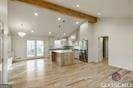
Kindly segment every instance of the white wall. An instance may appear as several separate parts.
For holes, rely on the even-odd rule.
[[[35,37],[29,36],[30,37],[24,36],[26,37],[22,38],[18,36],[13,36],[13,45],[14,49],[13,47],[14,55],[17,57],[19,57],[24,59],[27,58],[26,55],[27,57],[26,52],[27,51],[26,48],[27,50],[26,45],[26,41],[29,40],[43,40],[44,42],[44,57],[48,57],[49,52],[48,54],[48,52],[50,47],[52,46],[53,42],[53,38],[51,37],[42,37],[44,36],[39,37]]]
[[[79,37],[78,35],[79,39],[80,40],[84,40],[82,39],[88,40],[88,57],[89,61],[92,61],[93,57],[92,58],[93,53],[92,55],[93,51],[92,49],[93,39],[93,33],[94,35],[93,30],[93,25],[87,22],[86,22],[82,24],[81,24],[79,32]]]
[[[131,70],[133,70],[133,18],[101,18],[99,22],[95,24],[86,23],[88,22],[83,23],[80,27],[79,34],[80,40],[84,39],[88,39],[88,45],[89,53],[88,57],[89,61],[99,62],[98,61],[98,37],[103,36],[108,36],[109,38],[109,51],[108,49],[109,57],[109,65],[115,66]]]
[[[109,36],[109,64],[115,66],[125,68],[131,70],[133,70],[133,18],[105,18],[101,19],[98,23],[94,24],[94,34],[93,51],[93,58],[96,58],[93,60],[97,61],[98,59],[98,37],[102,36],[106,35],[104,36]]]

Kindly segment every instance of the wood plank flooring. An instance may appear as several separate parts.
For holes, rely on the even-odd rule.
[[[108,83],[117,82],[113,80],[112,79],[112,74],[116,72],[118,72],[122,75],[122,79],[120,81],[116,81],[118,82],[124,83],[124,82],[133,84],[133,72],[126,70],[114,67],[109,66],[101,63],[86,63],[78,61],[77,62],[76,60],[74,65],[61,67],[52,62],[48,59],[39,59],[35,60],[31,60],[20,62],[13,64],[13,69],[11,73],[11,77],[10,80],[12,84],[13,82],[13,88],[102,88],[102,84],[104,83]],[[108,88],[112,88],[110,87],[105,87]],[[105,88],[104,86],[103,88]]]

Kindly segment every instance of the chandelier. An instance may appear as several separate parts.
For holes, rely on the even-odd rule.
[[[18,32],[18,35],[21,37],[23,37],[27,34],[24,32]]]
[[[23,37],[27,34],[21,30],[21,31],[18,32],[18,35],[21,37]],[[21,26],[21,29],[23,29],[23,24],[19,25]]]

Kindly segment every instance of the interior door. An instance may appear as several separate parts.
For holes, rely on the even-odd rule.
[[[106,64],[108,64],[108,36],[101,36],[103,37],[99,37],[98,40],[98,57],[99,61],[101,61],[105,63]]]
[[[102,61],[103,57],[103,39],[104,38],[100,37],[98,39],[98,60],[101,61]]]

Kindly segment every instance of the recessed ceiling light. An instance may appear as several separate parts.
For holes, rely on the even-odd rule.
[[[102,14],[99,12],[96,14],[100,16]]]
[[[34,30],[31,30],[32,33],[34,33]]]
[[[78,20],[76,23],[77,24],[79,24]]]
[[[63,34],[66,35],[66,33]]]
[[[61,19],[62,18],[58,18],[59,22]]]
[[[79,7],[78,3],[76,6],[77,7]]]
[[[51,32],[48,33],[51,34]]]
[[[35,16],[38,16],[38,13],[34,13]]]

